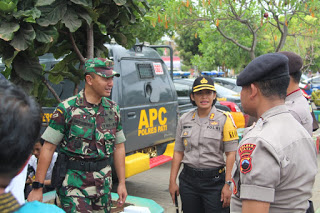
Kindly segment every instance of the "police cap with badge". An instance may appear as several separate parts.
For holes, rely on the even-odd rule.
[[[244,86],[249,85],[254,82],[259,81],[270,80],[280,78],[286,76],[288,76],[289,72],[288,59],[285,55],[278,53],[267,53],[269,54],[262,55],[258,57],[251,61],[239,75],[237,79],[237,85],[240,86]]]
[[[206,90],[211,90],[216,92],[216,91],[213,80],[211,80],[213,79],[207,76],[201,76],[197,78],[196,78],[193,84],[192,89],[193,94],[195,92],[199,92],[197,91],[208,89]]]
[[[100,76],[105,78],[109,78],[114,76],[119,77],[120,75],[120,74],[114,71],[114,62],[111,60],[104,58],[95,58],[91,59],[88,59],[85,63],[85,75],[87,75],[89,73],[94,73]]]
[[[203,90],[211,90],[215,92],[217,92],[216,91],[213,80],[210,77],[206,76],[199,76],[198,79],[197,77],[193,83],[192,89],[192,93],[194,93]],[[192,106],[197,106],[195,102],[191,99],[191,95],[190,97],[190,102],[194,105]],[[218,98],[215,98],[212,103],[212,106],[216,103],[217,99]]]

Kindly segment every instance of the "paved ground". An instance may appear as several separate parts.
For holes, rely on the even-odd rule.
[[[129,195],[141,197],[151,199],[153,200],[163,207],[165,213],[175,213],[175,207],[173,204],[168,190],[171,162],[169,162],[160,166],[147,171],[136,175],[131,177],[126,180],[126,184]]]

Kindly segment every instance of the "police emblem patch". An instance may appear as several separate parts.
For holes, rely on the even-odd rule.
[[[254,150],[256,146],[255,144],[245,144],[241,146],[238,151],[240,158],[240,169],[241,173],[245,174],[251,171],[252,167],[251,159],[251,155]]]
[[[212,124],[210,125],[218,125],[218,122],[214,121],[210,123]]]
[[[185,146],[187,146],[187,139],[183,139],[185,140],[183,141]]]

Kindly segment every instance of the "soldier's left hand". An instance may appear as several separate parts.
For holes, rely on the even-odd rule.
[[[230,206],[230,202],[232,193],[230,189],[230,186],[226,184],[225,184],[222,190],[221,195],[221,200],[223,203],[222,207],[224,208]]]
[[[126,188],[125,183],[119,183],[117,190],[117,194],[119,195],[119,199],[117,201],[117,205],[118,207],[123,205],[125,202],[127,196],[127,192]]]

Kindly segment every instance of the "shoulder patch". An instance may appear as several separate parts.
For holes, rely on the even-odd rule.
[[[238,150],[238,151],[240,158],[240,169],[241,173],[245,174],[250,172],[252,169],[251,155],[254,150],[256,146],[255,144],[243,144]]]

